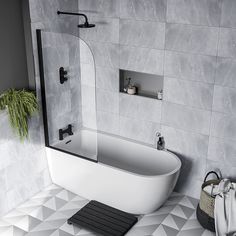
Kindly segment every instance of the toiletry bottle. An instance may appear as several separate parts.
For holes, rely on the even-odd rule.
[[[128,90],[128,89],[131,85],[131,78],[127,78],[125,79],[129,81],[128,82],[126,86],[124,88],[124,92],[126,92],[127,94]]]
[[[159,100],[163,100],[163,90],[159,90],[157,94],[157,99]]]

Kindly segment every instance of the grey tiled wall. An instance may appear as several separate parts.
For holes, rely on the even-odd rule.
[[[29,122],[29,139],[23,142],[19,141],[19,139],[12,130],[9,123],[8,114],[5,112],[0,112],[0,135],[1,133],[0,142],[0,186],[1,184],[0,193],[0,216],[9,211],[28,199],[51,183],[50,177],[47,164],[46,155],[43,143],[43,136],[42,123],[38,115],[34,116]]]
[[[91,21],[96,23],[96,29],[80,29],[80,37],[86,40],[90,46],[95,56],[96,73],[98,129],[114,133],[143,142],[154,143],[155,131],[161,131],[165,137],[167,147],[179,155],[183,164],[182,172],[176,190],[199,198],[200,185],[207,170],[218,168],[222,170],[224,176],[230,176],[236,178],[236,149],[234,143],[236,139],[236,29],[236,0],[107,0],[79,0],[79,10],[88,14]],[[164,75],[164,99],[162,103],[156,100],[119,94],[118,75],[118,68],[160,75]],[[117,30],[119,24],[119,33]]]

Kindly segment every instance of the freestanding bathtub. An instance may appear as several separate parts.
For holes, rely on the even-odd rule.
[[[177,181],[180,171],[181,163],[177,156],[167,151],[159,151],[154,148],[112,136],[88,130],[84,130],[73,136],[68,137],[61,143],[55,148],[76,149],[83,153],[88,153],[92,157],[98,156],[98,163],[89,161],[51,148],[47,148],[47,153],[50,171],[53,182],[81,196],[91,200],[96,200],[124,211],[135,214],[144,214],[153,212],[163,204],[172,192]]]

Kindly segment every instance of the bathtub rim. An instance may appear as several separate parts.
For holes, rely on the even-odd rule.
[[[94,160],[82,157],[82,156],[75,155],[69,152],[64,151],[60,151],[62,150],[56,148],[46,147],[46,149],[56,151],[60,153],[62,153],[61,152],[72,156],[72,157],[81,159],[81,161],[91,161],[88,163],[93,164],[98,164],[108,168],[114,169],[115,171],[119,171],[124,173],[138,177],[140,177],[150,179],[162,177],[166,177],[174,174],[180,171],[182,164],[180,160],[175,154],[168,150],[156,150],[162,152],[166,152],[170,155],[177,160],[177,167],[173,170],[172,171],[165,174],[153,175],[144,175],[122,169],[115,166],[109,165],[105,163],[103,163],[99,161]]]

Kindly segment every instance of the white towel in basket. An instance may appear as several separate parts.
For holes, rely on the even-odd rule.
[[[216,235],[219,236],[236,236],[236,183],[232,183],[231,181],[227,179],[223,179],[220,183],[218,187],[218,192],[216,196],[214,213],[215,221]]]

